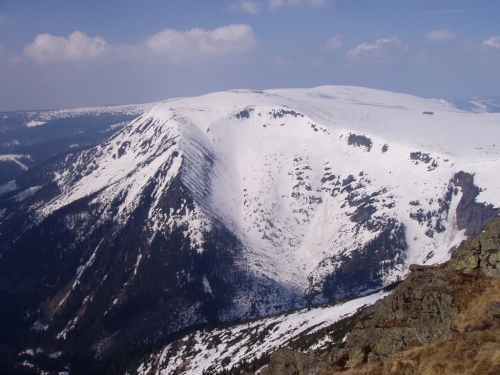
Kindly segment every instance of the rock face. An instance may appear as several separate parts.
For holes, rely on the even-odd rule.
[[[449,278],[446,271],[430,267],[415,267],[405,282],[399,285],[390,297],[379,301],[367,311],[368,315],[365,321],[359,322],[346,340],[345,351],[349,357],[346,366],[351,367],[359,363],[371,361],[391,355],[410,346],[433,343],[451,338],[453,334],[451,327],[453,318],[460,313],[455,303],[453,282]]]
[[[354,328],[342,344],[326,353],[298,353],[283,349],[272,355],[269,365],[261,373],[266,375],[291,374],[319,374],[328,367],[330,373],[346,370],[365,363],[373,363],[410,348],[440,343],[451,339],[456,340],[467,333],[472,331],[489,329],[500,321],[500,297],[493,287],[500,276],[500,219],[496,219],[487,225],[485,231],[478,236],[468,240],[459,248],[453,251],[451,259],[445,264],[433,266],[410,266],[410,273],[404,281],[398,285],[392,294],[378,301],[358,315]],[[477,318],[468,316],[473,309]],[[460,323],[458,319],[467,320],[469,324]]]
[[[299,374],[308,375],[318,374],[323,370],[328,369],[329,365],[327,358],[317,356],[313,353],[302,353],[290,350],[291,349],[282,349],[272,354],[270,364],[260,372],[260,375],[270,375],[274,374],[289,375],[295,375]]]
[[[453,181],[455,185],[461,188],[462,194],[462,198],[457,207],[457,227],[460,229],[466,229],[466,234],[472,237],[479,235],[482,231],[485,225],[499,215],[499,209],[487,204],[477,202],[476,199],[481,191],[481,189],[474,185],[474,175],[461,171],[455,174]]]
[[[447,264],[446,268],[450,270],[459,270],[467,273],[479,269],[485,276],[499,278],[500,276],[500,220],[495,220],[488,225],[485,231],[478,236],[465,242],[465,244],[454,252],[451,259]]]

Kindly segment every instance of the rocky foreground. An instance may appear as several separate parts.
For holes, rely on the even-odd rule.
[[[494,219],[479,236],[468,240],[459,248],[454,250],[448,262],[433,266],[411,266],[411,272],[401,284],[389,295],[350,318],[344,324],[355,326],[342,343],[323,351],[309,351],[305,353],[288,349],[282,349],[272,354],[268,366],[257,372],[260,375],[275,375],[352,374],[500,374],[500,219]]]

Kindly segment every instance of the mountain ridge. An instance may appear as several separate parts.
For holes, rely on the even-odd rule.
[[[448,259],[448,250],[479,230],[499,212],[497,138],[498,114],[468,114],[445,102],[362,88],[329,86],[312,89],[220,92],[196,98],[175,99],[160,103],[97,146],[65,156],[22,174],[13,190],[0,194],[0,286],[18,301],[15,308],[24,312],[11,322],[29,337],[40,335],[54,347],[78,347],[86,356],[97,351],[104,356],[178,332],[191,326],[258,317],[360,294],[402,279],[411,263],[431,264]]]

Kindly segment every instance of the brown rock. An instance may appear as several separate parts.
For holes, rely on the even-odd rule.
[[[272,354],[269,365],[260,372],[259,375],[315,375],[319,374],[324,370],[330,367],[328,361],[323,357],[316,356],[313,352],[303,353],[298,352],[287,349],[280,349]]]
[[[452,270],[459,270],[466,273],[478,268],[488,277],[500,278],[500,219],[496,219],[485,226],[485,231],[475,238],[467,240],[464,245],[454,251],[451,258],[447,263],[446,268]]]
[[[483,323],[484,322],[492,322],[495,320],[499,320],[500,318],[500,302],[494,301],[487,306],[485,313],[482,318]]]

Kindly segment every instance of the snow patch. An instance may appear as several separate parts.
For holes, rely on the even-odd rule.
[[[17,202],[21,202],[32,196],[39,190],[43,187],[41,186],[35,186],[24,190],[13,197],[11,199]]]
[[[33,127],[45,124],[47,122],[45,121],[40,121],[32,120],[28,122],[27,121],[26,126],[31,127]]]
[[[28,155],[8,154],[3,154],[5,155],[0,155],[0,162],[2,161],[6,161],[13,162],[19,165],[23,170],[27,170],[28,168],[22,161],[23,159],[27,160],[32,161],[32,158]]]
[[[37,320],[33,325],[31,328],[32,330],[39,331],[44,331],[48,330],[49,326],[48,324],[44,324]]]
[[[18,188],[16,184],[15,180],[11,180],[13,181],[10,181],[1,185],[0,186],[0,196],[1,196],[17,189]]]
[[[304,309],[287,314],[263,319],[223,329],[217,329],[210,331],[198,331],[179,340],[177,344],[170,344],[166,346],[157,354],[153,354],[142,362],[137,369],[138,374],[143,375],[149,374],[164,375],[171,374],[188,360],[190,361],[189,365],[185,370],[184,375],[202,374],[204,372],[215,373],[225,369],[229,369],[243,360],[249,362],[265,354],[269,354],[278,349],[285,346],[295,337],[301,333],[306,331],[310,334],[317,332],[341,319],[352,315],[361,307],[372,304],[390,293],[384,292],[379,292],[374,294],[332,306],[309,309]],[[252,341],[259,337],[258,344]]]
[[[206,275],[204,275],[203,278],[203,284],[205,293],[212,295],[213,295],[212,290],[209,283],[208,278],[207,280]]]

